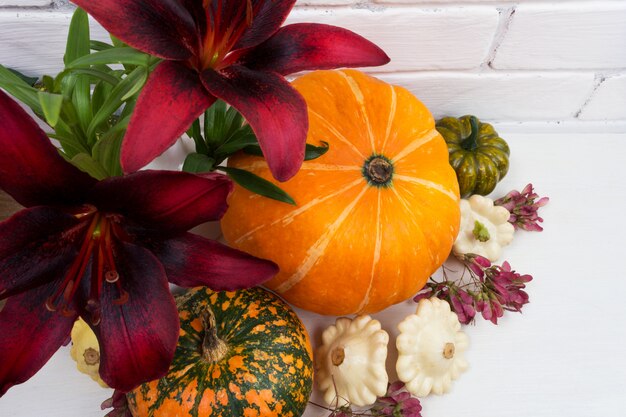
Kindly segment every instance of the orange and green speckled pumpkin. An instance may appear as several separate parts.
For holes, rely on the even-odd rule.
[[[336,315],[376,312],[410,297],[423,287],[428,278],[447,258],[458,231],[460,217],[458,185],[455,174],[449,163],[446,143],[436,129],[434,119],[426,107],[408,91],[353,70],[312,72],[292,82],[307,102],[310,126],[307,141],[314,145],[329,143],[329,151],[318,159],[305,162],[297,175],[280,186],[296,199],[297,207],[258,196],[238,186],[229,199],[230,208],[221,222],[226,239],[231,245],[260,257],[274,260],[280,267],[280,273],[266,285],[296,306],[323,314]],[[248,170],[268,180],[272,180],[267,164],[259,157],[241,154],[229,159],[230,166]]]
[[[259,288],[230,292],[214,292],[202,287],[191,291],[177,300],[181,325],[180,337],[176,353],[168,374],[163,378],[142,385],[127,395],[132,413],[135,417],[299,417],[304,411],[311,393],[313,372],[311,348],[306,330],[294,311],[274,294]]]

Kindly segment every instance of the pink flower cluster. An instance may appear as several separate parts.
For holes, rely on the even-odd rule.
[[[496,324],[499,318],[503,316],[505,310],[510,311],[521,312],[521,307],[529,302],[529,295],[524,291],[526,283],[532,281],[532,276],[527,274],[522,275],[512,270],[510,264],[505,261],[502,266],[494,265],[487,259],[481,256],[473,254],[466,254],[463,261],[466,269],[469,273],[471,278],[469,284],[446,279],[441,282],[430,281],[423,290],[418,293],[414,299],[417,303],[421,298],[437,297],[446,301],[450,304],[451,308],[458,316],[461,323],[468,324],[473,321],[477,313],[481,313],[484,319]]]
[[[538,209],[548,203],[549,197],[543,197],[536,200],[539,196],[534,192],[532,184],[528,184],[521,192],[514,190],[510,192],[503,197],[494,201],[495,204],[506,208],[511,214],[509,222],[513,224],[516,229],[520,228],[529,231],[542,231],[543,229],[538,223],[544,221],[538,214]]]
[[[390,384],[384,397],[379,397],[376,402],[371,408],[361,411],[355,411],[348,405],[333,409],[326,408],[331,411],[330,417],[421,417],[421,413],[422,407],[420,401],[405,390],[405,384],[399,380]],[[319,406],[323,408],[327,407]]]

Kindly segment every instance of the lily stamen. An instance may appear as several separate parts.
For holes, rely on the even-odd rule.
[[[129,293],[120,287],[120,294],[119,298],[113,300],[113,303],[116,305],[122,305],[127,303],[129,299]]]
[[[100,302],[96,299],[90,298],[87,302],[85,309],[92,314],[90,320],[91,324],[95,326],[99,325],[101,318],[101,307]]]
[[[99,224],[101,217],[98,213],[92,220],[85,234],[85,238],[81,246],[79,253],[66,274],[64,279],[52,296],[47,299],[44,306],[51,312],[58,311],[60,304],[60,298],[62,294],[62,300],[67,304],[73,297],[85,272],[89,259],[93,250],[94,241],[93,238],[94,232]]]
[[[239,7],[227,26],[225,26],[221,18],[223,11],[223,0],[217,0],[217,2],[204,2],[205,8],[206,20],[209,25],[206,32],[204,41],[201,47],[200,59],[193,59],[196,63],[196,68],[200,70],[211,68],[218,70],[224,67],[223,62],[227,60],[229,64],[234,60],[230,59],[231,52],[236,44],[252,24],[254,18],[258,13],[263,3],[259,1],[255,6],[251,0],[246,0],[245,5]],[[239,57],[242,51],[236,55]]]
[[[107,282],[112,284],[117,282],[119,279],[119,274],[114,270],[109,270],[111,271],[107,271],[105,275],[105,279]]]

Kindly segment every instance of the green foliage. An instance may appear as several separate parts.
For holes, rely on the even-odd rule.
[[[220,170],[224,172],[234,181],[241,186],[262,196],[290,204],[295,204],[294,199],[282,189],[270,182],[248,171],[222,166],[225,160],[230,156],[240,151],[259,156],[264,156],[253,131],[238,111],[221,100],[217,100],[204,114],[201,118],[195,121],[187,132],[188,136],[194,141],[196,152],[188,155],[183,165],[183,171],[196,173]],[[306,145],[305,160],[311,160],[322,156],[328,149],[328,144],[323,141],[322,146]]]
[[[304,159],[306,161],[317,159],[323,155],[328,151],[329,147],[328,143],[322,141],[322,146],[317,146],[310,144],[306,144]],[[263,156],[262,150],[256,141],[243,149],[245,153],[258,156]]]
[[[99,179],[122,174],[119,159],[122,140],[138,95],[151,72],[160,60],[130,47],[114,39],[111,44],[90,40],[88,16],[83,10],[77,8],[71,20],[64,57],[65,69],[54,77],[45,75],[38,81],[0,65],[0,87],[27,106],[54,130],[48,135],[60,143],[63,156],[80,169]]]
[[[221,167],[217,168],[227,173],[231,179],[241,186],[255,193],[275,200],[294,205],[296,204],[294,199],[282,189],[270,182],[248,171],[236,168],[219,166]]]

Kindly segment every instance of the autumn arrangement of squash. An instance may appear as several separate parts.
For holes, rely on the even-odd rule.
[[[310,123],[307,142],[314,145],[329,144],[328,152],[314,161],[306,161],[297,175],[280,186],[297,200],[296,207],[258,196],[238,186],[228,200],[230,207],[221,223],[226,241],[234,247],[278,263],[281,272],[266,284],[293,305],[322,314],[335,315],[376,312],[408,298],[422,288],[428,278],[447,258],[458,231],[460,215],[458,182],[449,162],[446,143],[436,129],[434,119],[426,107],[408,91],[354,70],[312,72],[299,78],[292,83],[307,102]],[[273,182],[267,163],[261,157],[239,154],[229,159],[229,166],[246,170]]]
[[[492,126],[471,115],[435,121],[428,108],[407,90],[354,70],[327,69],[383,65],[390,60],[383,50],[357,34],[328,24],[283,24],[296,0],[104,1],[71,0],[79,6],[71,20],[62,73],[33,79],[0,64],[0,189],[25,207],[0,225],[0,396],[33,376],[71,336],[70,354],[80,371],[114,394],[101,408],[114,408],[107,417],[302,417],[309,403],[331,413],[329,417],[422,417],[419,397],[445,393],[468,366],[465,356],[469,338],[460,329],[480,314],[496,325],[504,310],[519,312],[530,299],[524,290],[533,277],[515,272],[509,263],[494,265],[516,229],[542,231],[537,210],[549,201],[533,192],[532,183],[495,201],[486,196],[508,172],[509,147]],[[413,297],[418,309],[398,324],[396,382],[388,375],[390,335],[370,314]],[[185,134],[196,144],[178,172],[141,169]],[[323,331],[315,325],[315,356],[304,324],[289,304],[317,313],[341,317]],[[458,279],[432,277],[452,252],[463,266]],[[202,235],[196,226],[219,220],[228,246]],[[111,44],[90,38],[89,14],[111,33]],[[53,133],[46,133],[9,95],[25,104]],[[310,400],[314,378],[325,405]],[[320,67],[290,83],[283,77]]]
[[[313,372],[311,347],[306,329],[292,309],[272,293],[259,288],[230,292],[215,292],[205,288],[196,288],[177,299],[181,328],[178,345],[173,362],[168,373],[164,378],[144,384],[127,394],[129,405],[134,417],[189,417],[212,416],[231,417],[254,416],[300,416],[304,411],[311,393]]]

